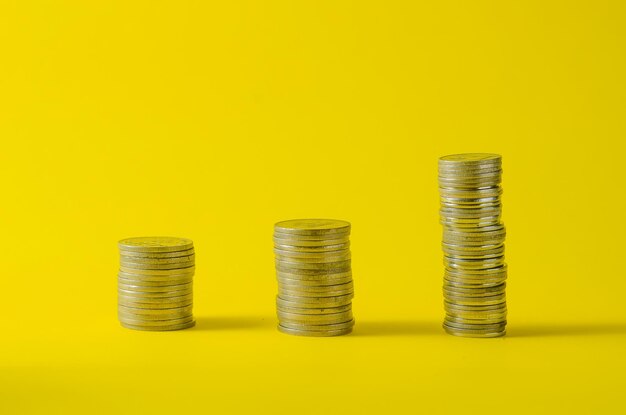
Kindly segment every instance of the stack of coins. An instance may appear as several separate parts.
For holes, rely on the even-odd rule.
[[[505,334],[507,313],[505,292],[507,272],[504,256],[505,228],[501,221],[501,155],[477,153],[445,156],[439,159],[440,216],[443,227],[443,246],[445,268],[443,292],[446,315],[443,326],[449,334],[467,337],[498,337]]]
[[[121,240],[118,244],[120,255],[120,269],[118,275],[118,314],[121,325],[129,329],[160,331],[177,330],[192,327],[195,323],[192,312],[193,302],[193,289],[192,282],[195,269],[195,257],[193,243],[190,239],[166,237],[141,237]]]
[[[274,248],[278,288],[277,304],[278,328],[283,333],[305,336],[336,336],[350,333],[354,325],[352,310],[353,287],[351,267],[350,238],[351,224],[345,221],[321,219],[303,219],[279,222],[274,227]]]

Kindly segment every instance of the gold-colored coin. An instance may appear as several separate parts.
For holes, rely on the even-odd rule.
[[[310,307],[286,306],[284,301],[277,301],[277,311],[289,313],[312,315],[335,314],[344,312],[348,311],[352,309],[351,303],[339,306],[333,307]]]
[[[331,330],[321,331],[305,330],[293,329],[285,327],[278,325],[278,330],[283,333],[292,335],[312,337],[329,337],[345,335],[351,333],[354,327],[351,326],[347,328],[339,330]]]
[[[187,275],[193,274],[195,271],[195,266],[188,267],[184,268],[168,269],[149,269],[135,268],[127,266],[120,265],[120,272],[126,274],[130,275],[145,276],[153,276],[169,277]]]
[[[279,234],[312,236],[313,235],[321,235],[326,236],[340,234],[345,234],[349,233],[351,227],[350,223],[342,220],[324,219],[297,219],[295,220],[289,220],[276,223],[274,227],[274,231]]]
[[[188,323],[168,325],[157,326],[149,327],[151,326],[146,327],[145,325],[136,325],[127,323],[120,321],[121,325],[126,328],[130,329],[148,331],[170,331],[186,329],[195,326],[195,321],[188,322]]]
[[[171,252],[151,252],[129,251],[120,251],[120,256],[129,260],[131,260],[135,258],[140,259],[161,259],[170,258],[187,257],[195,254],[195,250],[196,249],[192,248],[187,250]]]
[[[120,262],[134,265],[138,267],[146,265],[155,265],[178,264],[186,264],[191,263],[192,265],[195,261],[195,255],[191,255],[175,257],[161,258],[146,258],[134,257],[120,256]]]
[[[161,286],[150,286],[138,285],[133,283],[129,284],[124,282],[121,282],[118,278],[118,289],[128,291],[134,291],[147,293],[148,292],[161,293],[165,293],[175,291],[182,291],[191,290],[193,286],[192,282],[175,285]]]
[[[157,316],[162,315],[166,316],[172,314],[185,314],[192,313],[193,305],[191,304],[186,305],[178,307],[159,309],[150,309],[133,307],[121,304],[118,304],[118,312],[125,314],[147,316],[146,318],[150,316]]]
[[[137,237],[124,239],[118,242],[118,245],[121,251],[146,252],[171,252],[187,250],[193,248],[193,242],[190,240],[185,238],[169,237]]]

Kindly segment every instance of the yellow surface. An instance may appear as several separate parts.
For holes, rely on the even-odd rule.
[[[625,207],[624,138],[625,134],[626,8],[623,1],[401,2],[3,1],[0,6],[0,138],[2,283],[0,361],[0,413],[265,413],[623,413],[626,364],[626,277],[624,269]],[[436,162],[439,155],[469,151],[497,152],[503,154],[509,288],[509,336],[493,340],[458,339],[442,333],[442,272]],[[272,226],[275,221],[301,217],[343,218],[352,222],[356,328],[353,335],[329,339],[292,338],[275,331]],[[116,318],[117,239],[154,234],[192,237],[198,250],[195,295],[196,329],[173,333],[145,333],[121,329]]]

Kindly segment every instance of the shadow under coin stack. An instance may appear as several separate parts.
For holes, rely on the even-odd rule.
[[[351,267],[350,238],[351,223],[338,220],[314,219],[280,221],[275,225],[274,246],[276,269],[278,283],[277,314],[279,322],[278,329],[284,333],[305,336],[336,336],[350,333],[354,325],[352,310],[353,287]]]
[[[443,325],[446,332],[453,335],[467,337],[499,337],[506,333],[506,319],[507,313],[505,292],[507,272],[504,256],[505,229],[501,221],[501,155],[477,153],[445,156],[439,159],[439,182],[441,207],[440,216],[443,227],[443,246],[445,268],[443,292],[446,315]]]
[[[138,330],[163,331],[185,329],[195,325],[192,312],[193,302],[193,278],[195,270],[195,257],[193,243],[190,239],[165,237],[141,237],[121,240],[118,244],[120,253],[120,268],[118,276],[118,316],[122,327]]]

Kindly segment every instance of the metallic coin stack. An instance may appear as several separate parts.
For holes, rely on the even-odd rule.
[[[118,244],[120,255],[120,268],[118,276],[118,314],[121,325],[127,328],[139,330],[164,331],[184,329],[195,325],[192,312],[193,302],[193,277],[195,270],[195,256],[193,243],[190,239],[165,237],[141,237],[121,240]]]
[[[303,219],[279,222],[275,225],[274,246],[276,269],[278,283],[277,312],[279,322],[278,329],[283,333],[305,336],[336,336],[350,333],[354,325],[352,310],[353,287],[351,265],[350,240],[350,223],[338,220],[316,219]]]
[[[440,216],[443,227],[443,246],[445,268],[443,292],[446,315],[443,326],[449,334],[466,337],[498,337],[505,334],[507,313],[505,292],[507,272],[504,256],[505,227],[501,222],[501,156],[494,154],[473,153],[446,156],[439,159]]]

